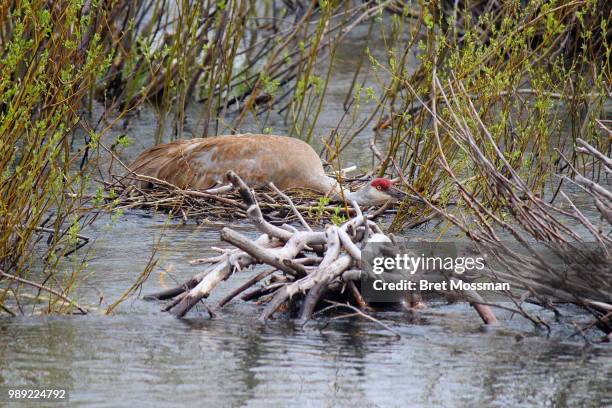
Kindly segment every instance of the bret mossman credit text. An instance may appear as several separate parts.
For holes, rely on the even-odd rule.
[[[374,281],[372,286],[375,291],[413,291],[417,290],[424,291],[438,291],[459,290],[464,291],[468,290],[479,291],[510,291],[510,283],[478,282],[467,282],[460,280],[443,281],[439,282],[433,282],[423,279],[419,280],[418,282],[404,279],[396,282],[386,282],[380,279]]]
[[[443,270],[460,275],[468,271],[482,271],[485,267],[485,257],[464,257],[414,256],[407,254],[398,254],[393,257],[377,257],[373,259],[372,272],[377,275],[394,270],[404,271],[412,275],[419,273],[425,273],[429,271],[439,271]],[[432,282],[426,279],[414,280],[404,279],[392,282],[388,282],[378,279],[373,282],[372,288],[377,291],[412,291],[416,290],[425,291],[471,290],[478,291],[499,291],[510,290],[510,283],[480,282],[467,282],[460,279]]]

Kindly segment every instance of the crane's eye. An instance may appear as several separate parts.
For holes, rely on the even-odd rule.
[[[381,189],[382,191],[382,187],[383,186],[379,185],[375,188],[380,191]]]

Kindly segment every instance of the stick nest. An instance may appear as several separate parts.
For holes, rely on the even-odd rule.
[[[191,219],[197,222],[208,220],[247,220],[247,207],[241,199],[240,192],[235,188],[203,190],[183,189],[167,182],[149,177],[137,175],[120,176],[112,175],[112,181],[101,181],[107,193],[103,200],[114,210],[138,209],[160,211],[182,219],[186,222]],[[296,212],[292,210],[292,204],[308,222],[317,225],[322,225],[331,221],[337,224],[342,222],[355,213],[354,209],[342,203],[333,203],[319,192],[307,189],[292,189],[281,192],[271,186],[265,188],[255,189],[253,193],[262,212],[271,223],[280,225],[300,222]],[[356,191],[367,179],[366,175],[344,180],[344,187]],[[138,180],[149,184],[153,187],[145,189],[135,185]]]

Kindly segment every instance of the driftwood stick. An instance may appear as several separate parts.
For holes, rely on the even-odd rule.
[[[265,270],[256,275],[252,277],[243,284],[237,288],[233,290],[227,295],[223,298],[217,303],[216,308],[219,309],[246,290],[258,282],[267,277],[273,273],[278,269],[273,268],[271,269]]]
[[[229,260],[228,261],[219,263],[214,266],[201,282],[192,289],[185,293],[185,294],[178,303],[167,310],[177,317],[182,317],[203,298],[207,297],[215,286],[229,275],[232,269]],[[248,263],[249,259],[245,259],[243,262],[244,264]]]
[[[251,301],[256,300],[273,292],[284,285],[286,283],[276,283],[270,285],[257,287],[253,290],[244,293],[240,298],[244,301]]]
[[[179,295],[184,292],[189,290],[196,286],[203,278],[208,271],[204,272],[196,275],[190,279],[177,286],[164,290],[143,296],[143,300],[165,300],[173,298]]]
[[[341,277],[344,282],[356,281],[361,279],[361,275],[362,271],[359,269],[351,269],[344,272]]]
[[[56,296],[71,305],[77,309],[83,314],[88,314],[88,311],[73,300],[58,291],[35,282],[6,273],[2,270],[0,270],[0,275],[8,279],[37,288],[38,289],[52,294]]]
[[[278,269],[293,275],[302,272],[302,270],[296,270],[289,266],[291,264],[283,261],[290,260],[296,256],[309,244],[318,244],[323,243],[324,233],[316,232],[301,232],[293,235],[282,248],[270,249],[263,248],[256,244],[243,235],[228,228],[224,228],[221,232],[221,238],[246,252],[259,261],[275,267]]]
[[[490,306],[484,304],[484,301],[480,295],[475,291],[469,290],[464,291],[464,292],[470,302],[470,304],[476,311],[480,317],[486,325],[491,325],[498,324],[498,321]],[[461,280],[455,278],[451,278],[451,280],[455,280],[459,281]]]
[[[353,310],[355,314],[365,318],[373,322],[378,324],[395,335],[398,339],[402,337],[398,332],[386,324],[375,318],[365,313],[352,305],[346,303],[346,304],[330,301],[326,301],[332,305],[328,308],[335,307],[344,307]]]
[[[268,320],[273,313],[288,299],[292,297],[296,294],[310,289],[316,284],[320,282],[329,282],[334,278],[342,274],[352,263],[352,258],[348,255],[343,254],[339,257],[326,268],[320,269],[316,272],[309,275],[291,284],[286,285],[277,291],[275,296],[266,307],[261,315],[260,320],[264,322]]]
[[[300,321],[304,323],[311,318],[313,312],[319,300],[326,291],[327,282],[323,281],[315,284],[308,292],[300,313]],[[327,250],[319,266],[320,269],[325,268],[338,258],[341,248],[338,227],[333,226],[326,229]]]
[[[383,232],[381,228],[375,223],[372,221],[368,220],[367,225],[368,223],[369,228],[373,230],[376,234],[383,234]]]
[[[480,303],[476,303],[472,302],[470,304],[477,312],[480,317],[486,325],[493,325],[498,324],[498,321],[490,306]]]
[[[234,189],[234,188],[233,184],[229,183],[230,184],[221,185],[221,186],[205,190],[205,193],[210,194],[214,194],[216,195],[226,193]]]
[[[319,269],[325,268],[338,258],[341,249],[339,235],[339,230],[337,226],[328,227],[325,233],[325,237],[327,242],[327,249],[323,258],[319,265]]]
[[[359,265],[361,262],[361,250],[357,246],[351,239],[346,231],[342,228],[338,228],[338,235],[343,247],[355,260]]]
[[[327,284],[321,282],[314,285],[308,292],[305,299],[300,312],[300,317],[298,320],[298,324],[305,324],[309,320],[310,320],[313,313],[319,300],[324,296],[328,289]]]
[[[348,228],[355,228],[359,225],[363,225],[364,229],[364,237],[366,241],[370,234],[370,232],[367,223],[367,218],[363,214],[357,202],[353,200],[351,201],[351,205],[354,209],[356,213],[353,223],[346,223],[342,226],[345,230]]]
[[[291,275],[300,278],[307,275],[308,273],[307,269],[301,264],[289,259],[283,259],[283,264],[285,265],[294,271],[296,271]]]
[[[275,184],[271,182],[270,181],[269,186],[271,188],[281,197],[289,204],[294,214],[298,219],[300,222],[307,230],[312,232],[312,229],[295,206],[292,200],[285,194],[274,185]]]
[[[347,283],[347,287],[353,298],[355,302],[360,309],[367,310],[371,310],[371,308],[366,300],[364,299],[356,285],[354,281],[353,282],[352,280]]]
[[[169,309],[172,314],[178,317],[182,317],[194,306],[202,299],[208,296],[215,287],[222,281],[226,279],[236,267],[243,269],[257,262],[257,260],[249,255],[241,251],[237,251],[228,255],[226,260],[218,263],[212,266],[199,283],[188,291],[178,304]],[[266,235],[261,235],[255,242],[256,245],[264,246],[265,245],[274,245]]]
[[[186,297],[188,292],[186,291],[182,293],[181,293],[175,297],[162,308],[162,311],[167,312],[169,311],[177,305]]]
[[[266,221],[264,218],[260,208],[251,189],[245,184],[243,180],[238,177],[236,173],[229,171],[226,176],[228,180],[238,187],[239,192],[242,198],[247,204],[248,208],[247,211],[247,215],[258,230],[273,237],[275,237],[285,241],[289,240],[293,235],[291,232],[275,226]]]
[[[188,261],[190,265],[209,264],[216,263],[222,260],[225,255],[224,254],[212,257],[200,258]]]
[[[283,259],[275,256],[274,252],[267,250],[253,242],[245,236],[229,228],[225,228],[221,230],[220,235],[221,239],[239,248],[253,257],[259,263],[265,263],[273,266],[278,269],[290,274],[296,274],[295,270],[283,263]],[[292,248],[297,252],[302,248],[296,247]]]
[[[368,219],[373,220],[374,220],[383,214],[394,205],[393,204],[390,200],[377,209],[368,213]]]

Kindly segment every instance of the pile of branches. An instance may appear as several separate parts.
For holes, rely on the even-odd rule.
[[[104,197],[108,206],[114,210],[145,209],[165,212],[175,217],[182,218],[184,222],[210,220],[245,220],[249,218],[247,213],[248,207],[241,201],[238,192],[229,184],[207,190],[183,189],[168,182],[151,177],[133,174],[112,177],[112,182],[100,180],[108,194]],[[267,188],[257,190],[253,192],[261,211],[273,224],[296,223],[303,219],[315,224],[323,224],[331,219],[339,223],[354,215],[356,210],[346,205],[340,204],[334,205],[319,193],[308,189],[292,189],[282,192],[271,183]],[[367,181],[367,176],[360,176],[350,179],[343,179],[346,188],[352,189]],[[154,188],[142,189],[136,185],[138,181],[144,181]],[[386,205],[376,211],[376,217],[389,210]],[[291,210],[296,209],[299,213]]]
[[[182,317],[203,299],[208,297],[218,284],[238,272],[255,265],[265,264],[271,267],[255,275],[221,299],[215,307],[207,309],[211,316],[219,309],[238,296],[245,300],[255,300],[266,305],[259,319],[265,322],[278,311],[299,310],[299,320],[304,323],[310,319],[318,304],[325,300],[333,307],[346,307],[358,314],[376,320],[363,311],[370,309],[355,282],[361,280],[361,251],[368,242],[391,242],[375,222],[353,202],[352,207],[356,215],[341,225],[327,225],[324,231],[314,231],[304,219],[299,216],[303,229],[299,230],[289,225],[276,226],[265,220],[260,207],[252,191],[235,173],[230,172],[227,177],[238,190],[247,207],[246,214],[257,229],[262,233],[257,239],[253,240],[230,228],[222,229],[220,235],[222,240],[233,245],[234,249],[225,250],[221,255],[191,262],[210,264],[206,269],[189,280],[175,287],[144,297],[150,300],[170,300],[164,310],[178,317]],[[496,323],[495,317],[488,306],[478,303],[471,303],[485,323]],[[293,213],[299,214],[298,209],[292,206]]]

